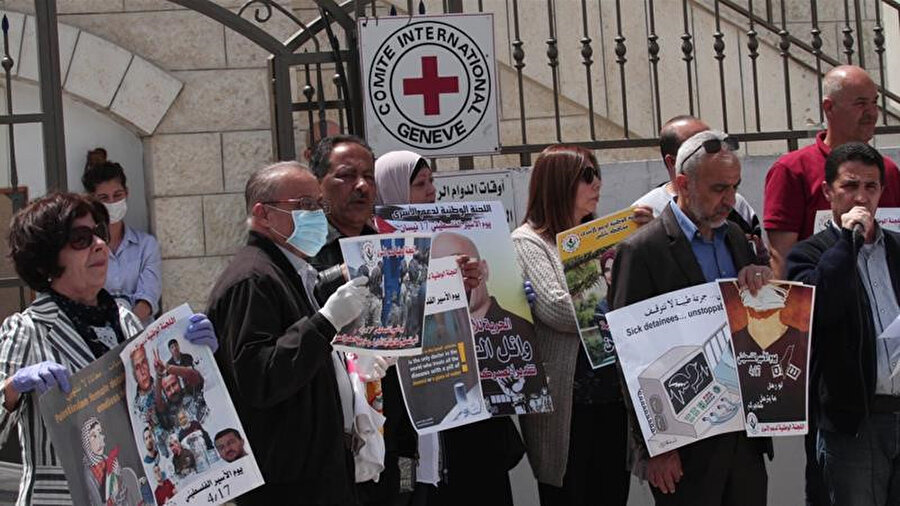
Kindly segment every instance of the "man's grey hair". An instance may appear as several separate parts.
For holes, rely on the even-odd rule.
[[[834,98],[843,88],[845,76],[843,72],[829,72],[824,77],[822,82],[823,90],[823,98]]]
[[[312,174],[311,170],[306,166],[295,161],[284,161],[263,167],[254,171],[249,178],[245,187],[245,202],[248,215],[250,214],[254,203],[271,201],[276,193],[281,183],[281,177],[294,171],[300,171]]]
[[[675,165],[677,172],[693,178],[701,164],[706,158],[714,155],[708,154],[702,146],[707,140],[717,139],[721,141],[725,139],[726,134],[717,130],[707,130],[696,134],[683,142],[678,151]],[[730,148],[723,141],[720,152],[731,152]]]

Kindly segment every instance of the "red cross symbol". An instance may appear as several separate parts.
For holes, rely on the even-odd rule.
[[[440,115],[440,95],[444,93],[458,93],[459,87],[457,77],[438,77],[437,56],[425,56],[421,57],[422,77],[403,79],[403,95],[422,95],[424,100],[424,115]]]

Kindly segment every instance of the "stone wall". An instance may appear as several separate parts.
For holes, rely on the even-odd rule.
[[[126,68],[147,71],[159,68],[178,83],[177,98],[154,123],[134,121],[144,145],[144,171],[152,232],[159,238],[163,259],[163,302],[166,309],[186,301],[197,309],[203,309],[210,287],[237,247],[244,242],[246,235],[243,187],[250,170],[272,161],[268,91],[266,80],[266,53],[245,38],[202,15],[163,0],[58,0],[59,23],[80,31],[78,50],[72,60],[72,68],[96,69],[77,82],[85,81],[84,89],[66,89],[85,96],[89,103],[109,106],[112,93],[129,100],[148,100],[147,90],[140,87],[147,79],[121,80]],[[296,28],[284,17],[274,16],[264,27],[278,39],[286,39]],[[2,6],[11,10],[30,12],[31,0],[7,0]],[[314,16],[314,11],[303,5],[293,11],[303,20]],[[228,0],[217,3],[235,11],[244,1]],[[80,57],[97,59],[94,64],[75,67]],[[131,88],[140,92],[138,98],[122,95]]]

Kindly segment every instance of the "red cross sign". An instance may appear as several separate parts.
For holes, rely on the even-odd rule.
[[[438,73],[437,56],[432,56],[421,56],[422,77],[403,79],[403,95],[422,95],[424,100],[424,115],[440,115],[440,95],[446,93],[459,93],[459,88],[457,76],[447,77],[440,77]]]

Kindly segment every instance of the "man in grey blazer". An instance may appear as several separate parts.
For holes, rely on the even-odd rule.
[[[661,215],[618,246],[618,252],[613,268],[611,307],[615,309],[658,295],[721,278],[737,277],[741,285],[746,286],[754,293],[773,276],[769,267],[751,264],[755,257],[745,236],[739,227],[726,219],[734,206],[736,191],[741,179],[740,161],[733,152],[737,146],[733,139],[718,131],[705,131],[696,134],[683,143],[678,152],[674,184],[677,195]],[[770,439],[749,439],[741,432],[718,435],[649,459],[637,422],[633,419],[632,443],[646,462],[646,476],[651,483],[657,505],[717,506],[722,505],[765,505],[767,477],[762,454],[772,452]]]

